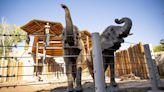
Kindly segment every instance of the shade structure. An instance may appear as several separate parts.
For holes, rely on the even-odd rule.
[[[32,35],[44,35],[45,29],[44,31],[45,28],[45,26],[48,22],[50,26],[50,34],[54,34],[59,35],[62,33],[63,27],[61,23],[60,22],[56,22],[41,20],[34,20],[36,19],[32,20],[20,28],[22,29],[28,33]]]
[[[61,36],[63,29],[63,28],[62,24],[58,22],[47,21],[43,20],[32,20],[20,28],[22,29],[29,34],[34,36],[34,40],[32,48],[32,53],[35,55],[37,53],[43,54],[44,42],[44,38],[45,26],[48,22],[50,26],[50,32],[49,32],[51,36],[50,37],[50,43],[48,47],[46,47],[46,54],[52,56],[62,56],[63,54],[62,34]],[[89,45],[91,48],[91,41],[92,41],[90,32],[86,31],[88,30],[84,30],[79,33],[81,33],[81,37],[84,42],[85,46],[87,47],[86,45],[87,41],[86,43],[87,37],[86,39],[87,35],[89,39]]]

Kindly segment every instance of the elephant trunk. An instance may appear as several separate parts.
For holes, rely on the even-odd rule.
[[[61,4],[61,6],[65,11],[65,17],[66,23],[66,27],[65,31],[66,29],[65,34],[66,38],[65,36],[67,42],[70,44],[73,44],[74,40],[73,42],[73,25],[70,12],[67,6],[63,4]]]
[[[132,26],[132,22],[130,18],[125,17],[119,20],[117,19],[115,19],[115,21],[117,24],[121,24],[124,23],[123,27],[122,25],[123,31],[120,35],[122,37],[127,37],[130,33],[130,31]]]

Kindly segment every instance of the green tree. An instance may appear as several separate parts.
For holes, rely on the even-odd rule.
[[[164,39],[161,39],[160,41],[160,45],[158,45],[154,47],[153,48],[154,52],[157,52],[164,51]]]
[[[5,56],[9,55],[10,52],[12,52],[12,46],[19,44],[17,43],[23,41],[25,38],[25,36],[18,36],[21,35],[25,35],[26,33],[22,31],[19,27],[15,25],[1,24],[0,25],[0,56],[4,55],[3,54],[3,51],[5,51]],[[2,35],[4,34],[7,36]],[[11,36],[14,35],[16,36]]]

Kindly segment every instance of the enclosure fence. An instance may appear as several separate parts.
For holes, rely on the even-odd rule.
[[[95,44],[99,44],[99,34],[96,33],[91,35],[93,36],[93,42],[92,46],[94,47],[93,52],[94,67],[95,79],[95,83],[94,87],[96,92],[105,92],[108,88],[105,86],[111,86],[107,84],[111,83],[110,82],[109,77],[110,79],[110,68],[108,67],[107,71],[103,75],[104,71],[103,66],[106,64],[108,65],[113,64],[115,64],[115,67],[116,83],[117,81],[120,88],[122,86],[119,83],[125,82],[125,83],[130,80],[136,81],[141,80],[149,80],[151,85],[150,85],[153,90],[158,90],[159,85],[161,82],[157,68],[157,67],[154,60],[153,53],[149,44],[144,45],[141,43],[133,45],[131,45],[128,49],[119,51],[116,51],[114,56],[106,56],[109,57],[114,57],[115,59],[115,63],[104,63],[102,61],[101,49],[99,48],[102,48]],[[43,55],[33,54],[26,54],[21,56],[17,56],[13,54],[11,54],[6,55],[1,55],[0,58],[0,88],[6,87],[35,85],[54,84],[66,83],[67,81],[65,69],[65,65],[66,66],[64,62],[57,63],[54,59],[56,58],[71,57],[78,57],[81,55],[70,55],[54,56],[46,55],[46,64],[43,60]],[[93,80],[89,72],[86,61],[81,63],[82,64],[78,64],[82,67],[82,81],[85,82],[93,82]],[[13,45],[15,46],[0,46],[1,47],[0,52],[2,52],[6,48],[15,48],[17,49],[26,47],[30,48],[34,46],[19,46]],[[33,59],[38,57],[38,64],[35,63],[37,62],[31,61],[27,63],[33,62],[33,64],[27,65],[24,61],[24,60]],[[24,80],[24,77],[33,79],[32,83],[22,83],[20,82]],[[23,36],[21,35],[11,35],[1,34],[0,37],[5,36]],[[84,54],[80,56],[92,56],[89,54]],[[62,49],[61,47],[57,47],[55,48]],[[32,69],[32,72],[27,71],[31,69]],[[13,84],[5,84],[9,82]],[[43,48],[45,47],[43,46],[39,46]],[[72,64],[73,67],[76,64]],[[112,88],[111,88],[108,90],[112,90]],[[95,39],[94,36],[96,34]],[[29,72],[29,73],[25,73],[25,72]],[[41,35],[36,35],[39,36]],[[75,73],[77,72],[72,72]],[[97,81],[100,80],[102,81]],[[106,85],[105,83],[106,80]]]

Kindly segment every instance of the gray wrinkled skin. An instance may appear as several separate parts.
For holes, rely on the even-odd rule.
[[[132,25],[132,21],[128,18],[124,17],[126,18],[119,19],[121,20],[115,19],[115,21],[117,24],[121,24],[124,23],[124,25],[122,26],[113,26],[113,25],[106,28],[104,32],[102,33],[100,38],[101,42],[102,51],[103,57],[104,67],[104,71],[106,71],[107,67],[110,66],[110,74],[111,86],[116,87],[117,85],[115,81],[115,72],[114,68],[115,70],[114,63],[114,52],[120,48],[121,47],[121,43],[125,42],[124,41],[124,37],[125,39],[129,34],[130,36],[130,32]],[[92,57],[88,56],[87,57],[87,64],[91,75],[94,79],[93,68],[93,59]],[[92,48],[90,51],[91,56],[92,56]]]
[[[71,17],[70,12],[67,6],[62,4],[61,6],[65,11],[66,28],[65,29],[63,32],[62,39],[63,37],[64,53],[65,56],[78,55],[81,53],[83,44],[80,38],[80,34],[77,27],[73,25]],[[82,64],[82,60],[78,60],[78,57],[64,57],[64,59],[66,66],[67,84],[68,82],[67,92],[73,92],[75,87],[75,91],[80,92],[82,91],[81,80]]]

